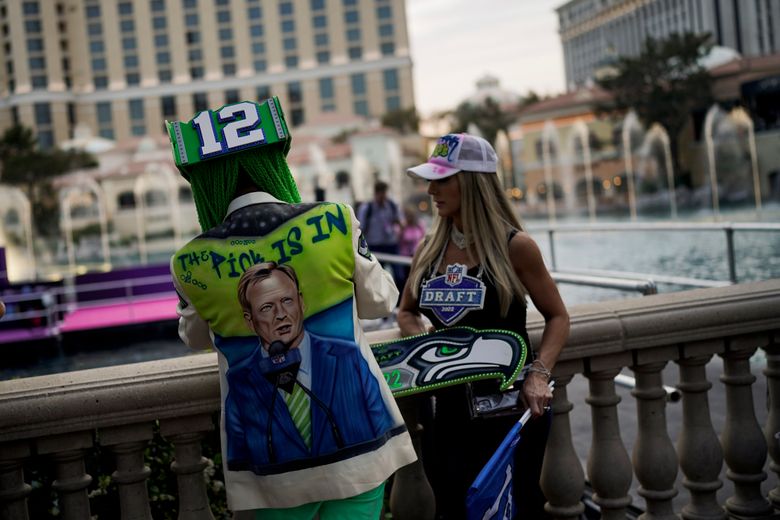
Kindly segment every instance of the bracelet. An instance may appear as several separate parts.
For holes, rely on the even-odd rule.
[[[543,368],[539,368],[534,366],[529,366],[527,370],[529,371],[527,372],[532,372],[541,374],[549,381],[551,377],[551,372],[548,370]]]
[[[542,374],[549,381],[552,375],[551,371],[544,366],[543,362],[539,359],[534,359],[528,368],[528,372],[534,372]]]

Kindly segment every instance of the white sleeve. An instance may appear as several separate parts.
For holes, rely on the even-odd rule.
[[[179,316],[178,333],[183,342],[192,349],[199,350],[205,350],[213,347],[213,341],[208,323],[198,314],[194,306],[188,299],[177,279],[172,268],[171,269],[173,283],[179,299],[177,306],[177,313]]]
[[[350,211],[353,232],[352,243],[355,265],[353,276],[358,317],[362,319],[372,319],[381,318],[389,315],[395,307],[397,302],[399,293],[390,273],[386,271],[370,252],[360,229],[360,225],[351,206],[347,206]]]

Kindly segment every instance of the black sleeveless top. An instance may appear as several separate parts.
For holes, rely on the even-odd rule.
[[[527,311],[525,302],[514,297],[511,302],[507,315],[502,317],[500,304],[495,283],[486,272],[481,277],[486,289],[483,308],[469,311],[451,327],[466,326],[478,329],[487,329],[491,328],[509,330],[515,332],[523,337],[528,348],[528,361],[533,356],[526,328],[526,321]],[[417,310],[429,319],[436,329],[447,328],[430,309],[420,308],[418,299]],[[418,292],[420,294],[424,283],[431,278],[443,274],[441,272],[431,275],[432,268],[428,268],[428,274],[422,277]],[[480,265],[468,269],[468,275],[474,277],[478,276]],[[513,229],[509,235],[509,241],[513,238],[517,231]],[[446,269],[446,266],[439,264],[438,269]]]

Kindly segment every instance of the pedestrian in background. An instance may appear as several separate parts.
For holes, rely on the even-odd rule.
[[[425,235],[426,230],[419,218],[418,212],[414,206],[408,205],[404,207],[404,222],[401,227],[399,239],[399,255],[411,258]],[[410,267],[406,265],[401,265],[399,270],[401,275],[396,281],[398,287],[402,289],[406,282],[409,273]]]
[[[388,196],[389,185],[383,181],[377,181],[374,186],[373,200],[361,205],[357,216],[366,241],[370,250],[375,253],[399,254],[399,236],[402,220],[399,205]],[[399,279],[401,272],[394,264],[392,270],[395,280]]]

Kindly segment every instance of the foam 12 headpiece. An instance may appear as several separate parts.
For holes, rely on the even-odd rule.
[[[227,155],[263,146],[283,143],[285,156],[290,148],[290,137],[286,122],[278,98],[274,96],[262,102],[245,101],[226,105],[216,110],[205,110],[200,112],[188,122],[165,122],[173,148],[175,164],[185,178],[189,179],[189,168],[201,162],[224,157]]]

